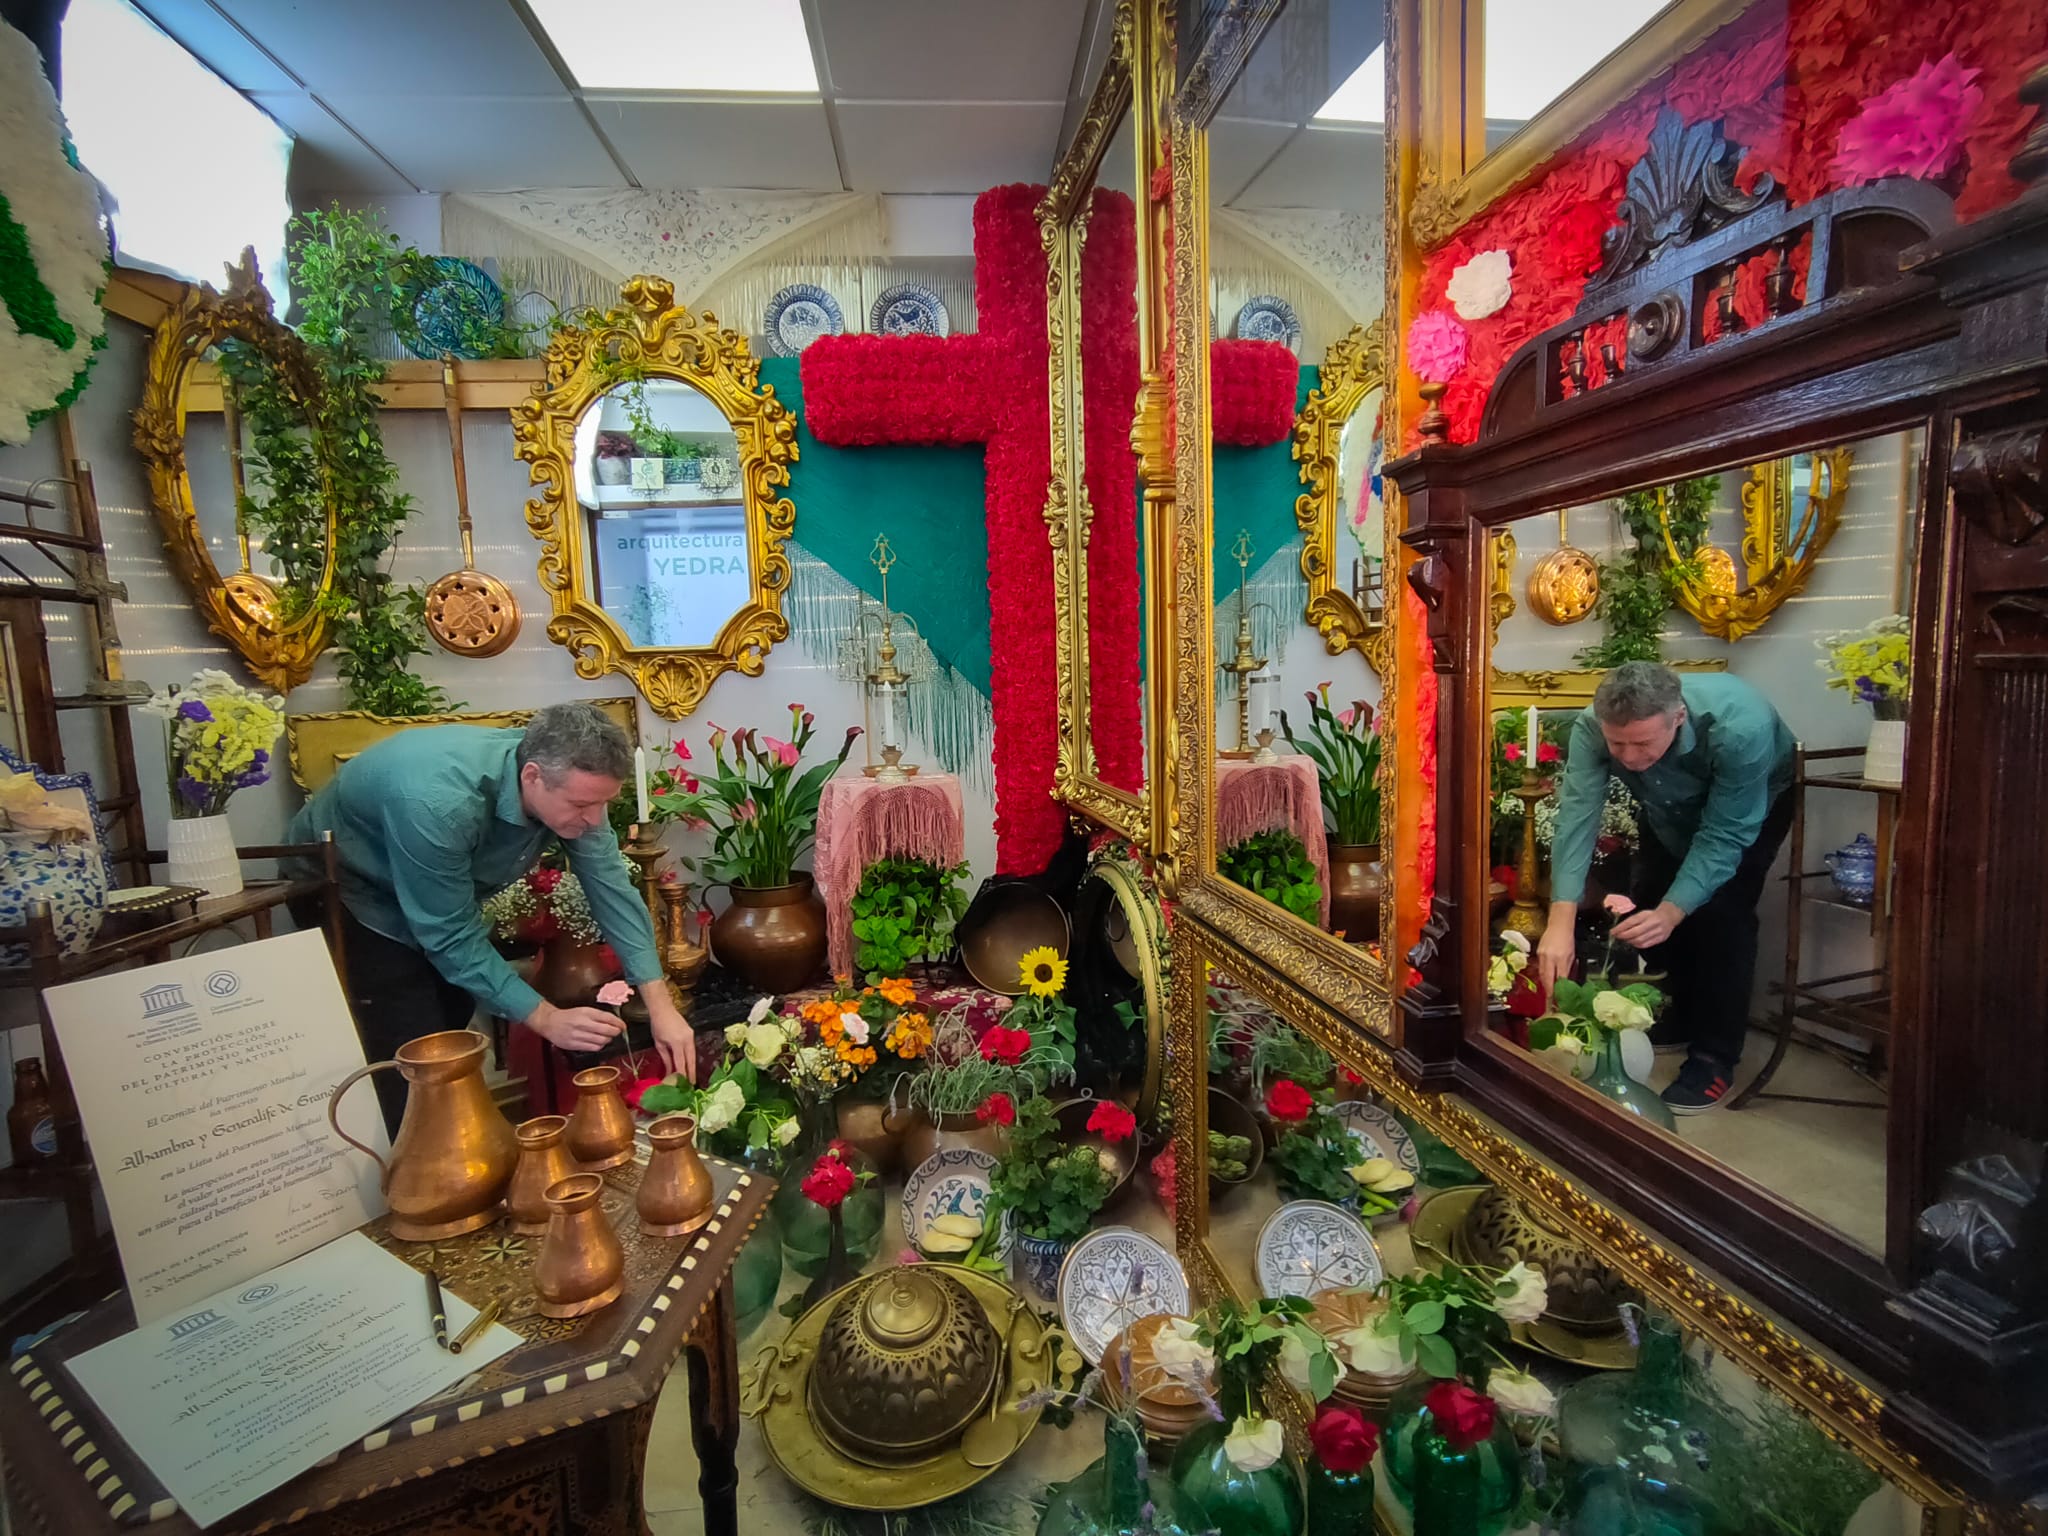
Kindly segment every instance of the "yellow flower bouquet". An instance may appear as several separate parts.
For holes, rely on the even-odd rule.
[[[166,721],[166,763],[173,814],[180,819],[221,815],[234,791],[267,782],[272,772],[271,752],[284,728],[284,699],[242,686],[219,669],[203,669],[183,688],[173,684],[151,698],[142,710]]]
[[[1857,700],[1870,704],[1879,720],[1905,719],[1910,679],[1910,627],[1905,615],[1890,615],[1856,631],[1845,631],[1824,637],[1817,642],[1823,654],[1818,666],[1827,674],[1827,687],[1850,693]]]

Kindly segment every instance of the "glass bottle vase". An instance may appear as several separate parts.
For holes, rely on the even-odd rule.
[[[1597,1056],[1592,1074],[1585,1082],[1588,1087],[1618,1103],[1623,1109],[1667,1130],[1675,1130],[1675,1118],[1657,1091],[1639,1082],[1627,1073],[1622,1059],[1619,1030],[1607,1030]]]
[[[1374,1484],[1370,1466],[1350,1474],[1334,1472],[1313,1460],[1307,1469],[1307,1513],[1306,1536],[1353,1536],[1373,1530]]]
[[[1435,1427],[1425,1405],[1426,1394],[1440,1382],[1434,1378],[1420,1376],[1397,1388],[1389,1402],[1381,1444],[1389,1488],[1410,1511],[1418,1508],[1418,1449],[1425,1432]],[[1497,1414],[1492,1432],[1468,1453],[1477,1478],[1481,1536],[1502,1530],[1519,1497],[1522,1480],[1522,1453],[1506,1414]],[[1426,1530],[1418,1521],[1416,1528],[1419,1536]]]
[[[1149,1470],[1136,1423],[1113,1414],[1105,1420],[1104,1455],[1069,1482],[1051,1489],[1037,1529],[1038,1536],[1182,1536],[1185,1528],[1175,1515],[1174,1490],[1165,1475]]]
[[[1209,1421],[1185,1436],[1173,1459],[1171,1479],[1180,1516],[1193,1529],[1218,1531],[1226,1536],[1298,1536],[1303,1524],[1305,1505],[1294,1464],[1286,1457],[1265,1468],[1248,1472],[1230,1462],[1224,1447],[1230,1425]]]

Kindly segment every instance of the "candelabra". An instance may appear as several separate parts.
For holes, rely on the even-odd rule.
[[[1247,530],[1240,530],[1231,552],[1240,566],[1240,580],[1237,595],[1237,629],[1234,653],[1230,659],[1219,664],[1219,669],[1232,676],[1236,702],[1237,729],[1235,749],[1219,755],[1236,758],[1251,757],[1253,752],[1250,718],[1253,675],[1262,672],[1269,658],[1255,654],[1246,593],[1248,568],[1254,551]]]

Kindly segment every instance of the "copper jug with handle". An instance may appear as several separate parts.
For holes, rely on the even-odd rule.
[[[421,1036],[400,1046],[393,1060],[372,1063],[343,1078],[330,1095],[327,1114],[335,1133],[351,1146],[377,1160],[382,1171],[380,1183],[390,1209],[389,1231],[402,1241],[437,1241],[481,1228],[495,1220],[518,1160],[515,1132],[493,1100],[483,1080],[483,1061],[490,1040],[479,1032],[458,1029]],[[411,1086],[399,1132],[387,1160],[341,1131],[336,1112],[343,1093],[359,1079],[386,1068],[398,1070]]]

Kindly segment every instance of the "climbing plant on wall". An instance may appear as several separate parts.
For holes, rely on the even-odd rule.
[[[1617,499],[1617,508],[1633,546],[1614,559],[1602,562],[1596,615],[1605,626],[1601,640],[1575,653],[1579,664],[1589,668],[1607,668],[1633,661],[1661,661],[1663,620],[1674,601],[1679,584],[1706,539],[1709,515],[1721,483],[1718,474],[1684,480],[1672,485],[1629,492]],[[1671,549],[1665,548],[1667,526]]]

